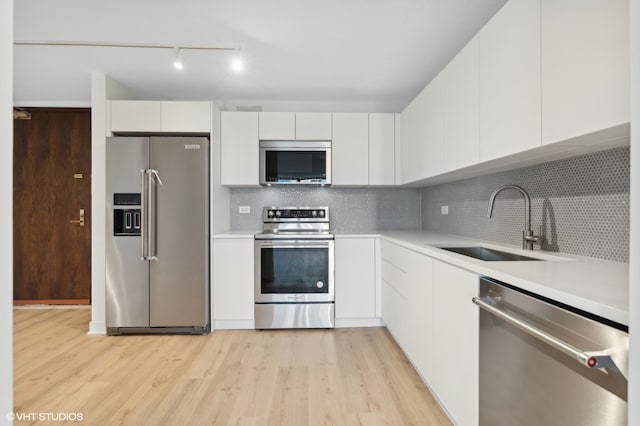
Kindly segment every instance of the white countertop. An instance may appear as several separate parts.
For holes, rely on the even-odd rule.
[[[428,256],[481,275],[487,276],[619,323],[629,326],[629,265],[625,263],[615,262],[562,253],[543,252],[539,250],[525,251],[516,246],[480,240],[473,238],[418,230],[407,231],[335,232],[336,238],[374,238],[379,237]],[[533,257],[547,257],[546,261],[525,261],[489,262],[443,250],[431,245],[451,245],[454,244],[469,245],[476,244]],[[213,239],[244,238],[253,238],[258,231],[232,231],[213,235]]]
[[[562,253],[545,252],[540,250],[524,251],[519,247],[503,244],[498,244],[473,238],[422,231],[409,232],[405,231],[381,231],[377,235],[389,241],[469,271],[490,277],[602,317],[629,326],[629,264],[609,261]],[[513,252],[532,257],[547,257],[546,261],[521,261],[489,262],[443,250],[430,245],[473,244],[477,243],[490,248]]]

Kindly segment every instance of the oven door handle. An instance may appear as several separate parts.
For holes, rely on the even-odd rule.
[[[581,364],[588,368],[599,368],[612,369],[620,371],[611,356],[603,351],[583,351],[568,343],[528,323],[505,312],[496,306],[498,302],[496,299],[489,297],[473,297],[472,302],[487,312],[499,318],[563,353],[568,355],[576,360]]]
[[[333,244],[333,240],[288,240],[279,239],[275,240],[255,240],[256,244],[257,244],[261,247],[278,247],[287,248],[285,247],[304,248],[308,247],[315,248],[322,248],[329,247]]]

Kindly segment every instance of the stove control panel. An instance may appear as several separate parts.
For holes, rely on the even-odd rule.
[[[282,221],[293,222],[316,221],[329,221],[329,211],[328,207],[306,207],[302,208],[292,207],[265,207],[263,213],[263,220],[266,222],[275,222]]]

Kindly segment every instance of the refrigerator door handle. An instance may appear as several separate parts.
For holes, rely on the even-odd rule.
[[[158,171],[154,169],[150,169],[149,172],[149,173],[154,175],[160,185],[162,185],[163,184]]]
[[[147,170],[143,169],[141,171],[141,224],[140,228],[141,234],[141,260],[148,260],[147,254],[148,250],[148,232],[147,228],[148,224],[147,210],[148,199],[147,198],[148,193],[147,182],[148,182],[147,175]]]
[[[148,218],[149,216],[149,246],[147,260],[158,261],[157,252],[157,227],[156,223],[157,215],[157,186],[154,181],[154,176],[159,184],[162,185],[162,183],[158,171],[150,168],[147,172],[148,179],[149,211]]]

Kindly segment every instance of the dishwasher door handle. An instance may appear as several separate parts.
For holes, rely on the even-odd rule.
[[[512,325],[543,342],[575,359],[581,364],[589,368],[612,368],[619,371],[617,366],[611,357],[603,351],[583,351],[564,341],[526,322],[507,313],[495,306],[497,301],[490,297],[473,297],[472,301],[482,309]]]

